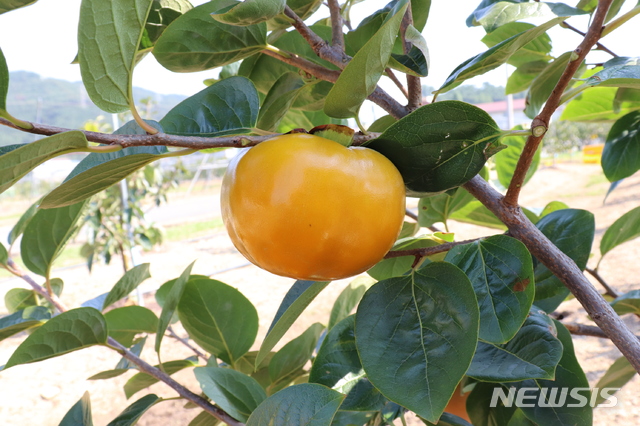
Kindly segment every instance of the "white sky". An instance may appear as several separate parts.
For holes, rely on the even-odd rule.
[[[79,66],[69,64],[75,56],[77,49],[76,37],[80,0],[41,0],[31,6],[0,15],[0,45],[6,58],[10,71],[27,70],[48,77],[74,81],[80,81]],[[466,17],[475,9],[480,0],[433,0],[430,16],[424,34],[430,49],[431,65],[430,75],[423,80],[423,84],[439,87],[454,68],[463,61],[485,50],[485,46],[479,41],[485,31],[480,27],[467,28],[465,24]],[[199,73],[178,74],[167,71],[156,62],[152,55],[147,55],[134,72],[134,85],[160,93],[190,95],[204,88],[202,81],[216,75],[217,71],[212,70]],[[633,21],[604,39],[604,44],[618,54],[624,56],[638,56],[640,52],[631,48],[638,39],[637,26],[640,22],[637,16]],[[569,30],[554,28],[550,32],[554,45],[554,55],[576,48],[581,38]],[[387,0],[367,0],[355,6],[352,18],[355,23],[386,4]],[[478,85],[485,81],[498,85],[505,85],[507,70],[503,67],[469,81]],[[570,20],[577,28],[586,29],[587,22],[585,18],[579,17]],[[382,86],[400,99],[401,95],[387,82]],[[316,17],[328,16],[328,9],[322,5]],[[608,55],[604,54],[597,60],[608,60]],[[202,4],[205,0],[195,0],[193,5]],[[629,0],[624,11],[633,6]]]

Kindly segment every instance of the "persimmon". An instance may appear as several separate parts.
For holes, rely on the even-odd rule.
[[[221,202],[223,220],[234,245],[249,261],[274,274],[305,280],[331,280],[349,277],[365,271],[382,259],[394,243],[400,231],[405,213],[405,188],[402,177],[394,165],[380,153],[363,147],[346,147],[334,141],[314,135],[298,133],[278,136],[249,149],[234,158],[228,168],[222,183]]]
[[[468,392],[463,394],[460,385],[458,385],[455,390],[444,411],[451,414],[455,415],[471,423],[471,421],[467,412],[466,407],[466,402],[470,393]]]

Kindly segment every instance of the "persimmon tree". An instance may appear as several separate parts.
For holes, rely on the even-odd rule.
[[[6,103],[10,75],[0,52],[0,125],[46,137],[29,144],[0,147],[0,191],[5,191],[42,162],[67,153],[88,152],[66,180],[25,213],[11,233],[8,246],[0,245],[0,266],[26,281],[33,290],[15,289],[7,299],[10,315],[0,318],[0,338],[30,331],[3,368],[36,362],[94,345],[107,346],[123,357],[113,370],[98,373],[90,379],[106,379],[135,370],[124,389],[128,397],[161,380],[201,411],[191,424],[269,425],[369,425],[388,424],[411,410],[427,424],[464,425],[469,422],[444,410],[464,390],[468,417],[476,425],[591,425],[593,396],[586,390],[567,396],[566,404],[551,407],[549,390],[589,388],[587,380],[574,354],[571,333],[609,338],[623,355],[600,380],[600,386],[622,386],[640,367],[640,343],[619,316],[640,313],[639,291],[618,295],[594,269],[587,270],[604,285],[602,293],[584,276],[596,227],[592,213],[553,201],[539,215],[519,204],[520,192],[535,171],[552,115],[564,104],[562,119],[577,121],[614,121],[603,152],[602,168],[613,187],[639,170],[640,66],[636,58],[616,56],[614,46],[605,46],[607,36],[640,12],[640,6],[620,14],[624,0],[581,0],[576,4],[483,0],[466,23],[484,28],[487,49],[459,65],[423,105],[420,82],[431,66],[422,32],[428,21],[431,0],[394,0],[352,28],[349,10],[359,0],[244,0],[214,0],[194,8],[187,0],[83,0],[80,12],[78,60],[85,88],[97,106],[109,113],[131,112],[134,120],[111,134],[60,128],[12,117]],[[112,307],[150,276],[147,263],[128,270],[108,294],[81,307],[65,306],[61,280],[52,276],[53,262],[86,218],[86,206],[91,198],[154,161],[213,148],[246,148],[291,131],[315,133],[378,151],[392,161],[403,177],[407,196],[419,198],[419,214],[410,213],[394,248],[367,272],[374,283],[357,279],[342,292],[332,308],[329,324],[315,324],[277,351],[273,350],[303,310],[330,282],[296,281],[282,302],[263,342],[256,343],[259,313],[244,294],[224,283],[191,273],[192,264],[157,290],[160,316],[141,306]],[[147,53],[172,72],[190,72],[221,68],[219,79],[175,107],[158,122],[143,120],[135,109],[131,80],[136,65]],[[526,113],[532,122],[514,129],[501,129],[486,112],[460,101],[438,101],[438,95],[505,63],[516,67],[507,84],[508,93],[527,91]],[[197,358],[163,361],[156,367],[139,355],[149,337],[158,353],[173,321],[182,323]],[[605,232],[599,247],[601,257],[640,234],[640,206],[622,215]],[[511,407],[490,402],[493,389],[537,388],[534,406]],[[454,220],[496,228],[496,235],[475,240],[458,240],[438,227]],[[551,314],[571,294],[582,304],[595,326],[562,323]],[[553,57],[548,30],[558,25],[583,37],[573,51]],[[134,424],[146,410],[164,399],[149,393],[125,408],[113,424]],[[86,393],[61,421],[61,425],[91,424],[90,396]],[[365,99],[375,103],[388,113],[365,129],[357,116]],[[203,391],[198,395],[171,378],[171,373],[191,367]],[[377,84],[390,78],[406,97],[395,100]],[[501,194],[485,179],[488,161],[507,192]],[[610,54],[609,61],[592,66],[587,58],[596,49]],[[0,2],[0,13],[7,13],[32,1]],[[11,258],[20,235],[20,256],[28,271],[21,270]],[[590,15],[588,28],[574,27],[572,16]],[[525,22],[532,17],[547,19],[541,26]],[[359,132],[344,126],[354,118]],[[446,37],[428,43],[447,43]]]

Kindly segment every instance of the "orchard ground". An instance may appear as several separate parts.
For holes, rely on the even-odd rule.
[[[200,232],[196,223],[219,224],[218,182],[213,182],[209,187],[187,198],[177,195],[170,198],[170,204],[151,214],[172,233],[179,223],[194,221],[189,228],[189,240],[168,241],[159,249],[143,254],[141,261],[151,263],[151,278],[142,285],[142,289],[150,291],[170,279],[176,277],[196,258],[193,274],[214,274],[213,278],[236,287],[255,304],[260,316],[260,328],[254,349],[258,348],[284,295],[294,280],[272,275],[250,264],[235,250],[222,226]],[[93,374],[114,368],[121,356],[106,348],[94,347],[38,363],[14,367],[0,374],[0,423],[5,426],[39,425],[44,426],[57,425],[70,407],[88,390],[90,394],[95,425],[105,425],[129,404],[148,393],[155,393],[166,398],[177,395],[164,384],[156,384],[126,401],[122,387],[135,372],[129,372],[114,379],[99,381],[86,381]],[[598,164],[563,163],[541,168],[523,190],[521,203],[528,207],[542,207],[552,200],[563,201],[572,208],[589,209],[596,216],[596,235],[589,266],[594,268],[599,258],[599,242],[606,229],[615,219],[640,204],[640,173],[623,181],[603,205],[602,201],[609,186]],[[68,306],[74,307],[109,290],[122,274],[121,265],[115,258],[110,266],[96,265],[91,275],[83,265],[59,269],[54,275],[65,281],[63,299]],[[640,286],[640,238],[616,248],[602,263],[600,273],[620,294]],[[578,336],[574,341],[577,356],[592,387],[620,353],[607,339]],[[596,409],[594,413],[594,425],[640,425],[640,380],[637,375],[618,394],[617,407]],[[281,341],[286,342],[298,335],[314,322],[327,322],[331,306],[336,297],[352,279],[333,282],[312,303]],[[171,400],[155,406],[140,419],[139,425],[185,425],[199,413],[200,409],[183,409],[184,400]],[[456,233],[456,239],[474,238],[501,232],[450,221],[450,230]],[[162,361],[185,358],[194,354],[174,339],[164,338]],[[560,307],[568,322],[592,324],[577,301],[571,300]],[[4,364],[25,336],[17,335],[0,342],[0,365]],[[7,313],[2,301],[6,291],[15,287],[26,287],[20,280],[0,275],[0,314]],[[190,368],[173,375],[177,380],[196,392],[200,389]],[[151,363],[156,364],[151,335],[141,356]],[[636,334],[640,334],[640,319],[627,314],[623,319]],[[17,220],[3,207],[0,227],[10,225]],[[159,314],[160,309],[149,292],[144,299],[145,305]],[[409,424],[423,424],[416,419],[409,419]],[[185,335],[184,330],[176,330],[180,335]],[[194,216],[184,218],[185,212]]]

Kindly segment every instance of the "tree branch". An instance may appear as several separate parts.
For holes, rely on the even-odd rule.
[[[618,298],[618,293],[607,284],[606,282],[600,275],[597,271],[586,267],[585,272],[586,272],[593,276],[602,286],[606,291],[605,295],[606,294],[614,298]]]
[[[515,170],[505,198],[505,205],[516,206],[518,202],[518,198],[527,172],[531,164],[535,154],[548,128],[551,117],[558,107],[562,96],[587,54],[600,38],[603,23],[612,0],[599,0],[597,11],[582,43],[575,49],[572,57],[540,113],[531,123],[532,134],[528,138]]]
[[[471,240],[466,240],[441,244],[433,247],[420,248],[403,250],[391,251],[387,253],[384,257],[386,259],[399,257],[406,256],[415,256],[416,258],[420,258],[448,251],[454,247],[460,245],[469,244],[479,240],[480,239],[469,239]]]
[[[198,357],[202,359],[206,362],[209,358],[199,350],[197,348],[190,344],[188,340],[181,337],[173,330],[171,326],[168,326],[167,330],[169,334],[167,335],[170,337],[176,340],[194,352]]]
[[[589,336],[603,338],[609,338],[599,327],[575,323],[563,323],[563,324],[571,334],[576,335]]]
[[[584,37],[587,35],[583,32],[569,24],[567,21],[563,21],[561,24],[562,27],[569,29]],[[614,57],[620,56],[616,54],[599,42],[596,42],[595,45],[597,49],[608,53]]]
[[[418,219],[418,215],[417,215],[408,209],[406,209],[405,212],[406,216],[407,216],[416,221],[417,223]]]
[[[408,102],[407,107],[410,112],[416,109],[421,105],[422,97],[422,91],[421,82],[419,77],[408,74],[406,75],[408,91]],[[412,7],[410,1],[402,20],[400,32],[402,40],[404,54],[408,54],[414,45],[406,40],[406,32],[409,25],[413,25]]]
[[[334,50],[338,50],[344,53],[344,42],[343,23],[340,6],[338,0],[328,0],[328,7],[329,7],[332,25],[332,46]]]
[[[501,220],[508,227],[510,235],[522,241],[531,253],[563,282],[585,309],[588,314],[630,362],[634,367],[636,371],[640,372],[640,343],[637,338],[628,328],[607,302],[587,279],[583,273],[571,259],[560,250],[537,228],[532,224],[519,207],[507,203],[505,198],[480,177],[476,176],[463,186],[468,191]]]
[[[405,88],[395,74],[390,68],[385,68],[385,73],[394,83],[406,98],[409,99],[409,95],[406,88]]]
[[[108,337],[107,346],[121,354],[125,358],[138,367],[139,370],[165,383],[173,389],[181,396],[197,405],[219,420],[231,426],[244,426],[244,423],[239,422],[217,406],[212,404],[208,401],[200,396],[192,392],[163,372],[147,363],[123,346],[112,337]],[[42,286],[37,283],[14,263],[12,259],[7,260],[8,271],[22,279],[30,285],[37,293],[41,295],[61,312],[65,312],[69,310],[55,294],[49,294]]]

